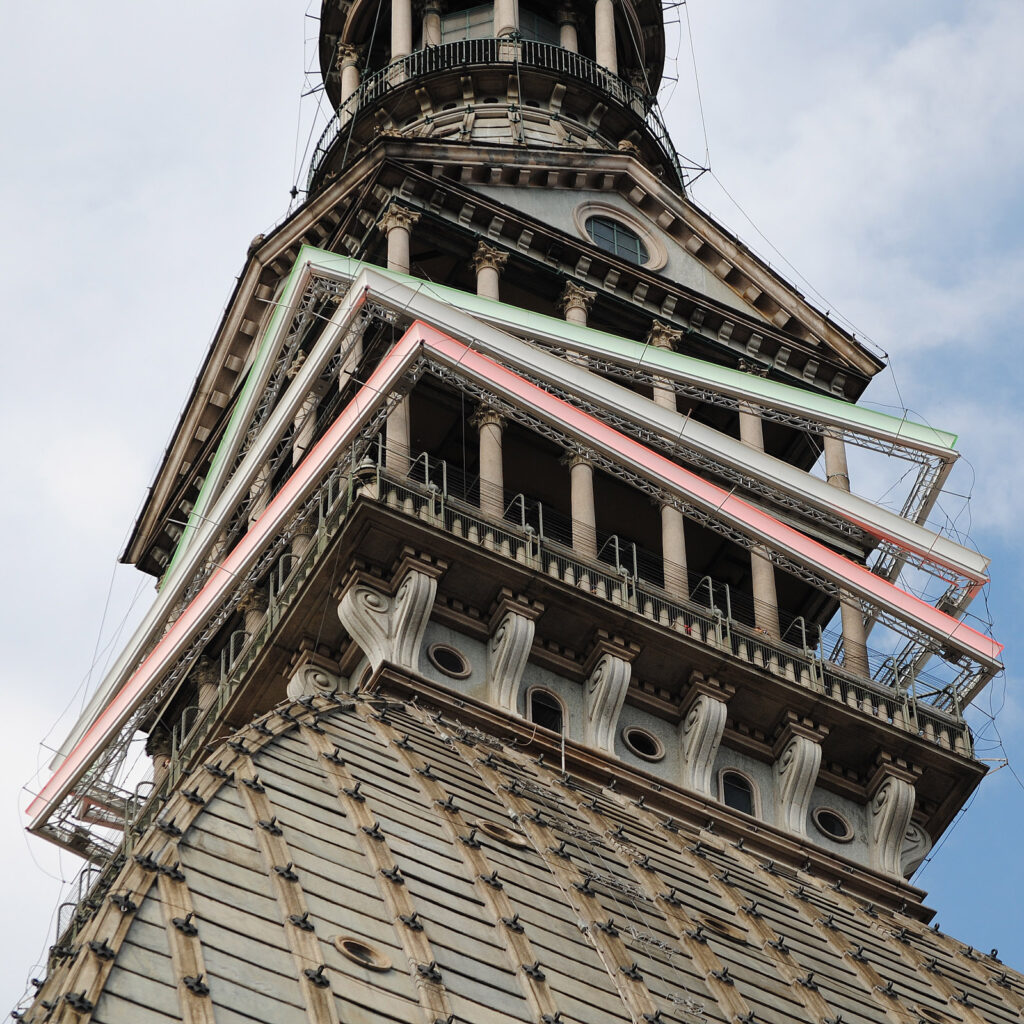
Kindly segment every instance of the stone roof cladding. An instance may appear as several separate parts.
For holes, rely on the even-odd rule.
[[[653,785],[637,792],[634,778],[618,786],[549,767],[557,753],[549,736],[538,737],[548,759],[530,756],[495,718],[478,728],[454,700],[431,707],[365,694],[284,704],[235,735],[183,781],[106,891],[97,893],[91,920],[55,950],[51,971],[23,1020],[129,1020],[136,1024],[245,1017],[288,1022],[369,1020],[544,1021],[871,1021],[893,1019],[1016,1021],[1024,1001],[1024,978],[922,923],[916,890],[895,887],[874,906],[857,888],[859,878],[824,877],[823,860],[770,859],[757,828],[722,807],[718,824],[656,809],[668,802]]]

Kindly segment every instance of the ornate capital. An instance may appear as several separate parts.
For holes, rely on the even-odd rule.
[[[342,43],[338,45],[335,58],[335,65],[338,71],[342,70],[347,66],[351,66],[358,65],[361,54],[361,48],[353,44]]]
[[[492,269],[499,273],[504,269],[508,256],[506,252],[491,246],[484,242],[480,242],[471,260],[471,265],[478,274],[483,269]]]
[[[262,614],[266,612],[269,605],[269,599],[267,593],[263,590],[256,587],[252,587],[243,594],[238,603],[238,609],[248,616],[250,613],[257,614]]]
[[[563,315],[569,310],[574,308],[583,310],[588,315],[596,296],[596,291],[588,290],[570,280],[565,286],[559,299],[558,308]]]
[[[682,339],[683,331],[672,328],[656,319],[652,323],[645,342],[653,347],[661,349],[673,350]]]
[[[557,22],[559,26],[566,25],[572,25],[578,28],[579,18],[577,13],[569,4],[564,4],[558,7],[557,16]]]
[[[470,418],[470,424],[480,430],[482,427],[491,425],[496,426],[502,431],[506,425],[506,420],[499,412],[487,405],[481,404]]]
[[[409,230],[420,220],[420,213],[397,204],[391,203],[378,220],[378,225],[386,234],[397,228],[402,228]]]

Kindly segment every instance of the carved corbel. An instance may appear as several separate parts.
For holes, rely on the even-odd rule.
[[[682,765],[681,782],[684,787],[706,796],[714,796],[712,781],[714,763],[725,727],[728,701],[735,689],[723,685],[713,678],[695,672],[691,675],[689,688],[681,706],[682,717],[678,729]]]
[[[413,672],[417,671],[419,654],[436,593],[438,578],[446,567],[440,563],[422,561],[406,555],[399,564],[393,576],[395,583],[392,593],[361,575],[354,576],[343,591],[338,607],[338,614],[342,624],[363,651],[375,672],[385,662]]]
[[[802,837],[807,835],[806,823],[814,786],[817,779],[822,757],[821,744],[828,731],[825,727],[819,728],[789,712],[778,732],[773,749],[775,758],[773,769],[777,823],[793,834]]]
[[[587,675],[584,696],[584,727],[583,742],[587,745],[613,754],[616,729],[631,677],[631,662],[639,652],[639,645],[599,632],[599,636],[584,666]]]
[[[902,845],[900,859],[900,870],[903,877],[910,878],[927,856],[933,845],[932,838],[922,825],[912,821],[905,833]]]
[[[912,767],[883,754],[868,788],[870,796],[869,817],[872,863],[876,869],[890,876],[902,877],[902,851],[905,838],[912,822],[916,796],[915,785],[917,773]]]
[[[311,640],[306,642],[310,644],[299,651],[293,660],[286,692],[289,699],[296,700],[302,697],[331,694],[342,688],[342,678],[338,672],[338,663],[312,650]]]
[[[519,695],[523,674],[527,664],[534,637],[536,620],[543,611],[543,605],[514,595],[510,590],[503,588],[493,609],[490,619],[490,634],[487,650],[487,699],[489,703],[510,712],[518,711]]]

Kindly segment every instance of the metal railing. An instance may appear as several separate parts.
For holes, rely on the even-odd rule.
[[[653,137],[682,184],[684,179],[683,164],[671,140],[655,99],[635,88],[590,58],[558,46],[533,40],[505,38],[482,38],[456,41],[422,49],[392,62],[364,79],[355,92],[342,103],[321,135],[311,159],[306,186],[311,191],[316,177],[325,159],[346,126],[364,110],[376,104],[395,89],[413,80],[448,70],[505,64],[550,71],[562,78],[568,77],[602,90],[631,112]]]
[[[974,753],[970,730],[962,718],[918,702],[912,692],[878,685],[870,679],[856,677],[806,645],[801,647],[773,637],[731,617],[727,609],[699,604],[699,600],[677,598],[627,571],[608,572],[606,563],[586,560],[569,547],[538,533],[531,525],[519,526],[506,520],[499,524],[482,516],[478,510],[435,486],[428,487],[406,478],[400,479],[378,467],[375,486],[362,491],[386,506],[605,601],[673,629],[691,639],[860,712],[947,749],[969,757]],[[710,581],[706,593],[714,593]]]

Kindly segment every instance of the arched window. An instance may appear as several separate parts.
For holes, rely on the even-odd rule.
[[[560,734],[563,730],[564,713],[561,701],[548,691],[541,689],[535,689],[530,692],[529,699],[529,716],[531,721],[540,726]]]
[[[721,800],[727,806],[750,815],[754,815],[754,796],[752,784],[744,775],[734,771],[724,771],[721,776]]]
[[[595,215],[588,218],[585,223],[586,231],[594,243],[600,248],[636,265],[642,265],[649,262],[650,257],[647,247],[638,233],[623,223],[606,216]]]

